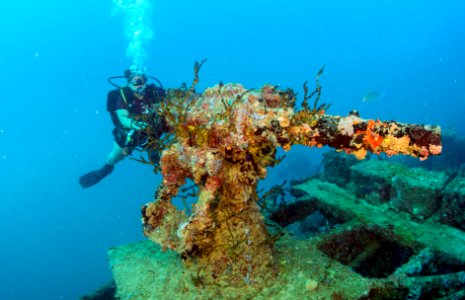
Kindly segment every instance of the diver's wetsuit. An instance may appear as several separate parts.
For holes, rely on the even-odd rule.
[[[143,99],[138,99],[134,94],[129,87],[126,87],[110,91],[107,100],[107,109],[110,113],[113,122],[115,126],[113,133],[116,143],[122,148],[128,148],[128,154],[138,146],[143,146],[147,140],[147,136],[146,132],[142,130],[138,131],[130,130],[123,127],[116,113],[117,109],[125,109],[129,111],[129,117],[136,120],[140,120],[149,124],[152,136],[159,138],[162,134],[168,130],[165,120],[153,110],[152,106],[161,101],[165,96],[165,91],[161,88],[159,88],[152,84],[146,85],[146,91]],[[79,182],[83,188],[87,188],[96,184],[113,171],[114,165],[105,164],[102,168],[88,173],[80,177]],[[153,162],[159,162],[159,156],[158,151],[152,151],[148,153],[149,159]]]
[[[108,93],[107,102],[107,109],[111,116],[112,121],[115,126],[113,133],[116,143],[122,148],[128,147],[130,152],[136,147],[144,144],[148,138],[144,131],[134,131],[123,127],[115,111],[119,109],[124,109],[128,110],[130,119],[142,120],[150,124],[151,129],[157,129],[156,133],[157,137],[161,136],[164,132],[168,130],[164,119],[155,112],[151,111],[153,105],[162,101],[166,94],[164,89],[157,87],[153,84],[148,84],[143,99],[138,99],[129,87],[113,90]],[[147,120],[143,120],[144,116],[149,117]]]

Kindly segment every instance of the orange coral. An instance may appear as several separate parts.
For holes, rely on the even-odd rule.
[[[383,141],[383,137],[378,134],[375,130],[377,125],[383,124],[378,120],[376,123],[374,120],[368,120],[367,125],[366,131],[362,133],[364,134],[364,136],[363,140],[365,144],[365,145],[369,146],[370,149],[375,150],[380,146]]]

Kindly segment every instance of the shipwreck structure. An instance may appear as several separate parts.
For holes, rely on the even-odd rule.
[[[277,272],[260,288],[251,284],[236,288],[226,285],[207,284],[204,272],[190,273],[175,251],[162,251],[160,245],[147,241],[115,247],[108,252],[117,288],[117,296],[121,299],[162,299],[168,296],[173,299],[325,299],[362,300],[385,299],[427,299],[460,300],[465,298],[465,189],[465,174],[440,171],[429,171],[423,168],[413,168],[386,160],[358,160],[352,155],[331,151],[324,154],[323,164],[324,171],[310,177],[275,186],[268,192],[261,195],[259,203],[267,221],[275,224],[285,232],[275,243],[273,249],[273,267]]]
[[[163,179],[157,190],[154,201],[144,206],[142,210],[143,227],[145,235],[164,249],[171,249],[180,254],[185,270],[196,284],[233,288],[262,288],[279,273],[274,246],[279,234],[271,234],[267,228],[257,193],[257,182],[267,176],[267,168],[281,162],[276,156],[277,146],[287,150],[297,144],[312,147],[329,146],[363,159],[367,153],[405,154],[424,159],[441,153],[441,139],[439,126],[404,124],[394,121],[383,121],[360,118],[355,111],[346,116],[334,116],[326,113],[328,105],[319,103],[321,88],[318,82],[319,72],[316,79],[316,89],[310,93],[305,83],[304,88],[305,93],[301,109],[296,109],[296,94],[290,89],[284,90],[276,86],[266,85],[259,89],[247,89],[238,83],[218,84],[199,94],[194,91],[200,64],[196,64],[195,80],[191,88],[170,89],[158,112],[164,117],[171,131],[163,140],[151,139],[148,147],[150,151],[159,149],[161,153],[160,165],[155,164],[156,171],[161,171]],[[199,187],[198,199],[190,213],[176,208],[171,202],[187,179],[191,179]]]

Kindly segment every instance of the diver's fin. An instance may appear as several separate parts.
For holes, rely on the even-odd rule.
[[[83,188],[87,188],[96,184],[102,180],[105,177],[112,173],[114,166],[112,165],[105,164],[103,168],[93,171],[92,171],[80,177],[79,182],[79,183],[82,187]]]

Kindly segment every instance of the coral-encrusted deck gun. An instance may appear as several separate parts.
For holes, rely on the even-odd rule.
[[[318,72],[315,91],[308,93],[307,85],[303,84],[305,93],[301,110],[295,109],[296,95],[291,89],[283,90],[275,86],[266,85],[259,89],[246,90],[241,84],[219,84],[206,90],[201,94],[195,93],[194,88],[198,80],[197,73],[201,65],[196,63],[194,83],[191,88],[169,90],[160,112],[165,118],[171,130],[161,142],[153,139],[148,143],[149,150],[160,149],[161,161],[155,167],[162,172],[163,180],[157,191],[155,201],[144,206],[142,213],[144,232],[149,239],[160,244],[165,249],[172,249],[181,254],[187,271],[197,275],[201,272],[205,282],[236,287],[248,285],[261,285],[275,274],[273,258],[273,244],[275,240],[267,230],[262,213],[258,204],[257,181],[267,176],[266,167],[275,165],[280,161],[276,156],[276,148],[281,147],[286,151],[296,144],[320,147],[326,145],[355,155],[362,160],[367,152],[391,155],[404,154],[426,159],[429,155],[438,155],[441,151],[441,139],[439,126],[403,124],[393,121],[368,120],[360,118],[355,111],[344,117],[325,114],[327,104],[317,105],[321,90],[318,79],[322,71]],[[198,199],[190,215],[174,207],[171,201],[188,178],[193,180],[199,187]],[[314,99],[312,107],[308,103],[310,99]]]

